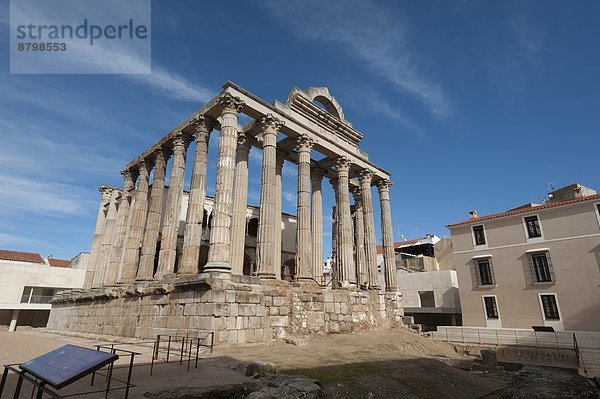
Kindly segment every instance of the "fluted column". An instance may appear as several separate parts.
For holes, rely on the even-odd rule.
[[[313,280],[314,277],[312,264],[313,260],[311,228],[311,212],[310,208],[311,200],[311,175],[310,171],[311,151],[313,144],[312,140],[306,136],[301,136],[297,142],[297,148],[299,156],[298,161],[297,207],[296,261],[297,275],[297,279],[302,280]]]
[[[393,183],[388,179],[383,179],[376,182],[380,197],[381,217],[382,238],[385,273],[385,287],[386,291],[397,291],[396,276],[396,270],[394,246],[392,223],[389,189]]]
[[[110,263],[104,281],[105,285],[111,285],[116,283],[119,277],[119,267],[123,252],[125,243],[125,236],[130,214],[130,208],[132,193],[134,186],[131,171],[125,170],[121,172],[124,180],[123,190],[119,202],[116,227],[115,233],[113,237],[112,250],[110,257]]]
[[[349,179],[350,161],[344,157],[339,157],[336,162],[336,168],[338,176],[338,185],[337,183],[338,199],[337,206],[339,207],[338,214],[339,218],[338,223],[338,231],[339,233],[337,250],[340,275],[340,282],[342,286],[350,286],[356,284],[356,275],[353,258],[353,234],[349,195]]]
[[[323,271],[323,238],[322,191],[322,180],[325,173],[324,169],[314,168],[311,172],[312,193],[311,194],[311,223],[312,245],[312,274],[314,278],[318,283],[322,283]]]
[[[232,258],[231,262],[233,274],[242,275],[244,262],[246,231],[246,217],[248,193],[248,160],[251,147],[248,137],[245,134],[239,133],[236,154],[236,163],[234,180],[232,230],[231,244]]]
[[[214,206],[207,265],[206,265],[203,272],[231,272],[231,229],[233,200],[232,196],[234,179],[235,154],[237,143],[237,136],[238,114],[243,105],[242,101],[226,92],[218,102],[222,109],[221,118],[221,129],[219,137],[219,151],[217,165],[217,174]]]
[[[358,285],[364,288],[368,287],[369,277],[366,260],[365,247],[364,213],[362,197],[362,190],[359,188],[354,188],[352,191],[355,203],[354,210],[355,208],[354,217],[354,239],[355,257],[357,277]]]
[[[110,263],[110,255],[112,246],[112,242],[117,216],[117,207],[118,199],[121,195],[121,191],[115,188],[111,188],[110,198],[108,206],[108,211],[105,219],[104,224],[99,251],[99,255],[96,264],[92,287],[101,287],[104,283],[104,277],[107,269]]]
[[[184,238],[181,265],[178,271],[179,275],[190,275],[199,273],[199,260],[203,229],[202,222],[203,222],[204,206],[206,194],[206,185],[208,154],[208,148],[210,133],[214,125],[214,121],[208,117],[200,116],[191,122],[194,126],[196,135],[196,144],[188,204],[184,234]]]
[[[258,122],[262,132],[263,140],[263,153],[259,221],[257,240],[257,254],[258,276],[264,278],[273,279],[277,277],[275,273],[275,258],[274,254],[276,250],[275,239],[275,232],[276,195],[275,191],[276,185],[276,152],[277,132],[281,124],[280,120],[269,114]]]
[[[144,235],[141,250],[141,258],[137,273],[136,280],[150,280],[153,278],[158,239],[160,230],[161,218],[163,209],[165,181],[166,175],[166,158],[162,149],[157,149],[154,154],[154,174],[150,196],[150,200]]]
[[[136,275],[140,257],[140,249],[143,237],[146,219],[147,217],[148,201],[149,171],[144,160],[139,160],[137,167],[139,175],[138,180],[138,185],[134,195],[135,196],[130,216],[129,231],[126,242],[123,266],[119,283],[128,283],[133,281]]]
[[[160,278],[175,272],[175,265],[177,253],[177,242],[180,223],[181,201],[185,176],[186,149],[190,142],[190,137],[184,133],[180,133],[174,137],[172,142],[173,150],[173,162],[172,162],[164,221],[162,230],[158,266],[155,277]]]
[[[282,259],[282,232],[281,228],[282,216],[282,172],[285,159],[287,154],[283,151],[277,149],[276,164],[275,197],[275,210],[274,233],[274,243],[275,247],[274,252],[275,276],[276,279],[281,279]]]
[[[372,176],[372,171],[365,169],[359,174],[359,179],[361,190],[363,208],[365,240],[365,260],[368,273],[368,278],[369,288],[378,289],[380,284],[379,281],[377,265],[376,242],[373,205],[371,188]]]
[[[110,187],[102,185],[98,189],[101,194],[101,199],[96,221],[96,222],[88,266],[84,282],[84,288],[89,288],[92,286],[94,279],[94,275],[101,245],[101,238],[105,220],[107,212],[107,208],[110,201]]]
[[[341,282],[340,277],[341,273],[339,269],[340,264],[338,260],[339,256],[339,236],[340,238],[339,229],[339,216],[338,212],[339,210],[338,202],[339,204],[338,193],[338,178],[330,179],[330,183],[334,191],[335,204],[332,209],[332,279],[332,287],[337,288],[339,287]]]

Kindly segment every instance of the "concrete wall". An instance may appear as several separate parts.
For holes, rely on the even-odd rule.
[[[48,265],[23,262],[16,262],[0,260],[0,307],[5,309],[10,308],[14,309],[14,304],[20,304],[24,286],[67,288],[82,288],[85,275],[85,270],[68,268],[52,267]]]
[[[464,325],[512,328],[529,328],[535,325],[548,325],[557,329],[593,331],[600,331],[600,233],[600,222],[596,208],[599,201],[587,201],[578,203],[466,225],[451,228],[460,293]],[[532,251],[547,248],[556,280],[550,283],[531,283],[528,251]],[[478,287],[473,278],[474,256],[491,256],[496,286]],[[556,294],[561,321],[545,320],[541,309],[539,295],[544,293]],[[541,225],[543,237],[534,239],[526,239],[523,216],[537,215]],[[495,295],[500,316],[498,320],[486,320],[482,296]],[[484,225],[487,245],[474,247],[471,228],[475,225]]]
[[[447,270],[445,271],[406,273],[398,272],[397,277],[398,287],[403,297],[403,306],[406,308],[417,307],[421,307],[421,303],[419,296],[419,291],[434,291],[435,307],[442,308],[454,309],[456,313],[460,313],[460,302],[457,276],[455,271]]]

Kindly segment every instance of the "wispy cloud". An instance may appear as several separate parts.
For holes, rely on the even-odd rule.
[[[10,174],[0,173],[0,186],[8,188],[0,191],[0,203],[2,203],[2,213],[6,213],[19,212],[23,214],[42,214],[46,216],[52,216],[75,215],[85,213],[98,204],[89,201],[85,201],[86,194],[84,190],[79,187],[67,184],[63,184],[54,182],[47,182],[19,177]]]
[[[282,198],[287,202],[291,204],[296,204],[297,200],[296,202],[297,193],[295,192],[287,191],[283,191],[282,194]]]
[[[522,64],[526,65],[531,68],[535,68],[540,64],[544,45],[544,38],[545,34],[542,30],[536,29],[533,25],[529,9],[523,9],[515,13],[508,21],[508,28],[516,45],[516,54]]]
[[[155,63],[151,66],[151,73],[132,74],[132,71],[147,71],[151,56],[144,57],[142,53],[131,47],[125,47],[123,42],[97,41],[92,47],[84,40],[72,40],[68,42],[69,48],[68,66],[76,71],[107,71],[106,73],[115,74],[124,79],[139,83],[164,95],[176,100],[195,102],[205,102],[211,99],[216,93],[177,74]],[[18,20],[34,21],[39,25],[49,25],[88,14],[87,10],[78,8],[79,4],[74,4],[72,9],[33,6],[20,5],[11,9],[11,18]],[[113,8],[118,9],[125,15],[127,14],[127,4],[122,2],[113,0]],[[10,24],[6,18],[1,18],[0,24]]]
[[[545,32],[534,23],[529,6],[525,3],[520,3],[515,9],[511,10],[511,14],[504,24],[507,39],[505,43],[506,49],[500,58],[494,57],[490,60],[493,77],[501,93],[510,100],[517,96],[525,90],[532,78],[536,76],[542,62],[544,47]]]
[[[445,116],[451,113],[451,106],[441,85],[419,71],[419,66],[407,43],[406,22],[396,15],[392,19],[383,5],[367,0],[342,1],[338,0],[324,2],[316,0],[298,2],[294,1],[270,0],[262,3],[269,12],[297,35],[306,39],[322,42],[345,49],[348,53],[374,73],[387,81],[399,92],[413,96],[425,104],[436,115]]]

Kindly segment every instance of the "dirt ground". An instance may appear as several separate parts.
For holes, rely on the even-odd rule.
[[[451,345],[443,342],[425,338],[406,329],[397,329],[389,331],[367,331],[350,334],[316,336],[305,340],[301,339],[295,340],[297,345],[281,342],[276,342],[267,346],[249,346],[217,351],[240,360],[259,360],[274,363],[280,371],[305,375],[320,381],[329,398],[480,398],[504,386],[510,377],[503,374],[496,375],[468,372],[454,368],[432,358],[436,356],[452,358],[460,358]]]
[[[161,398],[194,397],[198,394],[222,387],[253,382],[233,369],[237,363],[247,361],[260,361],[274,363],[280,372],[302,374],[320,381],[328,398],[480,398],[504,386],[509,377],[502,374],[497,375],[467,372],[446,365],[432,357],[460,358],[451,345],[425,338],[405,329],[388,331],[372,331],[341,335],[317,336],[306,339],[301,338],[275,342],[268,345],[252,345],[230,348],[219,348],[203,359],[198,369],[187,372],[185,366],[179,366],[177,362],[156,366],[153,376],[148,376],[151,347],[131,344],[128,348],[144,353],[136,361],[137,366],[134,371],[134,383],[138,386],[131,391],[130,398]],[[68,343],[88,347],[98,343],[111,342],[110,338],[104,336],[102,341],[46,333],[38,330],[12,333],[0,332],[0,364],[25,361]],[[123,391],[117,391],[108,397],[123,398]],[[88,386],[73,387],[73,392],[80,391]],[[117,375],[124,374],[125,368],[117,370]]]

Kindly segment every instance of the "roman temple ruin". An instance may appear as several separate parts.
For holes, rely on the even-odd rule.
[[[270,104],[231,82],[226,82],[222,92],[128,164],[123,171],[123,189],[103,186],[84,290],[63,291],[54,297],[48,328],[146,339],[159,334],[192,334],[197,331],[214,331],[216,345],[263,342],[291,334],[347,332],[363,329],[392,328],[400,325],[403,313],[400,296],[397,290],[389,191],[391,184],[389,173],[371,161],[359,147],[363,135],[345,119],[342,108],[327,88],[291,89],[287,101]],[[332,184],[335,194],[333,222],[333,270],[331,282],[323,277],[323,218],[322,187],[324,179]],[[282,214],[282,168],[285,161],[297,164],[297,217]],[[249,177],[248,168],[249,153],[254,146],[262,149],[260,206],[253,211],[247,206]],[[372,187],[379,193],[385,277],[380,281],[376,260],[376,242]],[[218,131],[218,152],[214,198],[206,196],[209,136]],[[195,141],[191,171],[186,171],[187,149]],[[185,173],[191,173],[190,191],[184,191]],[[292,248],[282,248],[282,242],[294,240]],[[241,113],[248,122],[240,125]],[[288,237],[282,240],[282,227]],[[164,185],[169,171],[169,185]]]

